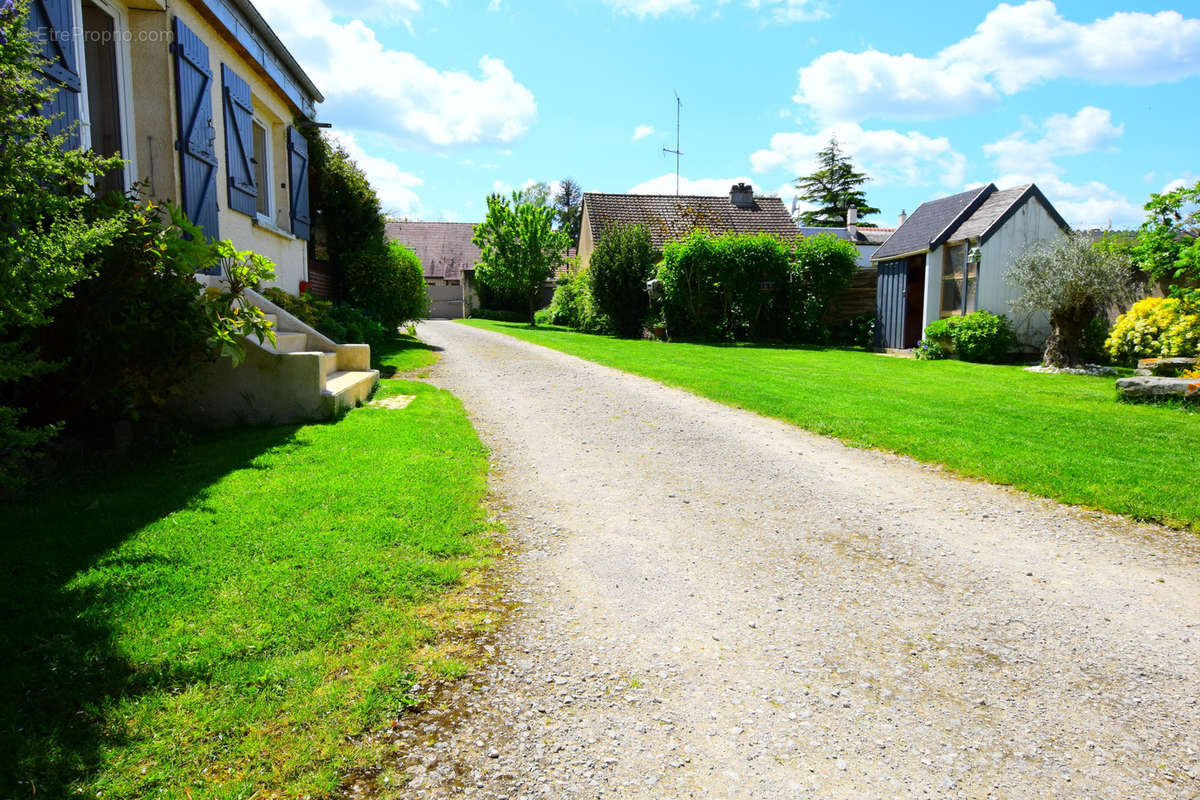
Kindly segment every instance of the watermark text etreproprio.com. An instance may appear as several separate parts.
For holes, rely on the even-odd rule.
[[[80,27],[62,28],[51,28],[41,27],[33,29],[34,35],[45,41],[68,43],[78,40],[88,43],[109,44],[114,42],[148,44],[169,44],[174,40],[171,30],[145,30],[141,31],[117,30],[91,30]]]

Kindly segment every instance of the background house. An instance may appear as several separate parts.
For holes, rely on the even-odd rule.
[[[993,184],[922,204],[871,257],[878,266],[876,345],[883,348],[907,349],[916,346],[926,326],[939,318],[982,310],[1012,316],[1011,303],[1017,299],[1017,290],[1004,278],[1015,257],[1028,246],[1071,230],[1068,224],[1033,183],[1001,191]],[[1012,320],[1021,344],[1039,347],[1048,335],[1048,320],[1041,314]]]
[[[430,305],[429,316],[436,318],[463,318],[479,303],[469,276],[463,273],[472,273],[481,256],[480,248],[472,242],[475,223],[393,221],[387,223],[386,230],[389,240],[398,241],[414,251],[422,264]]]
[[[647,226],[655,252],[660,254],[666,242],[682,238],[694,229],[704,229],[716,234],[735,233],[771,233],[789,239],[798,236],[798,230],[787,209],[779,198],[755,196],[750,185],[742,183],[732,186],[729,196],[692,196],[583,193],[582,223],[578,254],[581,267],[586,268],[597,242],[606,230],[615,226],[641,224]]]

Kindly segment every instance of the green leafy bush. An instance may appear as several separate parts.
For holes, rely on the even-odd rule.
[[[1105,344],[1106,351],[1117,363],[1132,363],[1143,358],[1193,357],[1200,354],[1200,303],[1187,298],[1160,298],[1152,297],[1140,301],[1119,317]]]
[[[628,338],[639,336],[650,305],[646,287],[647,280],[651,277],[654,263],[654,253],[649,231],[644,225],[614,227],[604,232],[589,261],[590,291],[596,309],[610,320],[616,335]]]
[[[414,252],[398,242],[380,243],[375,246],[367,247],[346,256],[345,275],[348,293],[355,304],[369,311],[379,319],[386,329],[393,332],[406,323],[420,319],[428,313],[428,300],[422,266]]]
[[[781,335],[785,326],[785,309],[789,271],[789,247],[782,239],[766,234],[737,234],[715,235],[703,230],[695,230],[682,239],[666,243],[657,276],[663,287],[662,311],[672,338],[742,340]]]
[[[863,348],[872,348],[875,344],[875,332],[877,324],[877,316],[871,312],[853,317],[837,325],[833,332],[833,338],[835,343],[845,346]]]
[[[937,320],[926,327],[922,341],[937,347],[944,355],[952,354],[963,360],[986,363],[998,363],[1004,360],[1016,341],[1008,318],[985,311],[978,311],[964,316],[953,316]]]
[[[307,292],[296,296],[276,287],[272,287],[263,291],[264,296],[293,316],[338,343],[366,343],[374,348],[384,343],[388,334],[381,322],[369,312],[350,304],[334,304],[330,301],[318,298]]]
[[[333,309],[334,304],[330,301],[315,297],[311,292],[303,292],[298,295],[293,295],[277,286],[263,289],[262,294],[273,303],[309,326],[320,330],[323,322]]]
[[[103,158],[90,151],[65,150],[68,134],[50,136],[52,120],[35,111],[48,105],[58,90],[37,71],[41,63],[40,47],[26,28],[28,3],[1,2],[0,7],[0,492],[24,483],[27,471],[22,467],[57,430],[55,426],[22,427],[23,407],[11,400],[22,380],[45,373],[51,366],[28,346],[29,332],[52,321],[55,306],[71,295],[74,285],[90,275],[93,265],[87,258],[121,235],[124,220],[102,214],[86,189],[92,177],[121,167],[119,158]]]
[[[560,279],[548,310],[552,324],[567,326],[579,331],[598,334],[611,332],[611,326],[608,319],[597,311],[591,295],[591,279],[588,270],[577,270]]]
[[[322,320],[318,331],[339,343],[365,343],[375,348],[383,344],[394,331],[386,329],[382,323],[368,312],[350,304],[342,304],[334,307]]]
[[[913,351],[914,357],[920,360],[939,360],[947,358],[947,354],[945,348],[937,341],[927,338],[919,341]]]
[[[790,339],[810,343],[824,343],[832,337],[823,320],[830,303],[849,286],[857,270],[858,252],[856,247],[849,242],[827,234],[800,238],[794,244],[789,255],[789,275],[787,298],[787,329]]]

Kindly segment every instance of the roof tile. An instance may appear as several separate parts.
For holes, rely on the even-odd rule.
[[[598,238],[604,230],[617,225],[646,224],[655,249],[660,251],[666,242],[682,238],[694,229],[705,229],[715,233],[770,233],[792,239],[800,233],[780,198],[755,196],[754,208],[742,209],[734,206],[728,196],[693,196],[584,193],[584,209],[591,222],[593,235]]]

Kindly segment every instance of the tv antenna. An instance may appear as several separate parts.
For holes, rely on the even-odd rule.
[[[677,92],[675,92],[675,98],[677,102],[677,107],[676,111],[677,119],[677,135],[676,148],[674,149],[663,147],[664,154],[674,154],[676,158],[676,196],[680,195],[680,158],[682,154],[680,147],[680,120],[682,104]]]

